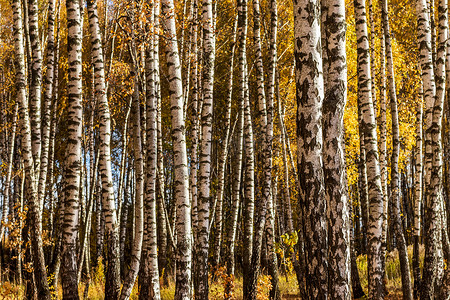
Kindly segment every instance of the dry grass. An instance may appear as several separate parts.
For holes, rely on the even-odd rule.
[[[395,250],[387,254],[386,261],[387,288],[390,293],[387,299],[401,299],[401,278],[400,263],[398,257],[398,251]],[[298,295],[298,286],[297,279],[294,273],[284,274],[280,272],[279,283],[280,290],[283,299],[300,299]],[[104,273],[103,266],[101,263],[95,272],[90,284],[87,299],[94,300],[104,300]],[[9,299],[13,300],[20,299],[24,299],[24,291],[22,287],[3,281],[0,285],[0,299]],[[210,299],[220,300],[224,298],[225,277],[219,275],[214,282],[210,282]],[[357,263],[362,286],[367,294],[367,257],[362,255],[357,258]],[[174,299],[175,289],[175,283],[173,278],[169,278],[168,284],[161,287],[161,296],[162,300],[170,300]],[[259,299],[266,300],[270,287],[269,278],[266,276],[261,276],[259,280],[259,288],[260,292]],[[233,293],[234,299],[242,299],[243,286],[242,285],[242,277],[239,276],[233,280]],[[79,286],[79,294],[82,298],[86,286],[86,282],[82,282]],[[137,286],[135,286],[132,292],[130,299],[137,300],[138,296]],[[420,266],[423,267],[424,250],[423,245],[420,248]],[[412,245],[408,249],[408,254],[410,261],[412,265]],[[63,298],[61,285],[58,290],[59,299]]]

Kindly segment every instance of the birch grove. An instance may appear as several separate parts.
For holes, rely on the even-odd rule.
[[[150,0],[146,1],[88,0],[13,0],[0,3],[0,299],[240,299],[449,299],[450,269],[449,215],[450,211],[450,112],[449,97],[450,52],[448,0],[389,1],[385,0],[263,0]]]

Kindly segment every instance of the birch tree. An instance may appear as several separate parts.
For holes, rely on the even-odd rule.
[[[358,74],[358,105],[361,112],[360,129],[364,135],[364,144],[366,156],[369,208],[368,211],[369,215],[368,226],[368,270],[369,298],[374,299],[381,299],[384,297],[383,278],[383,259],[381,251],[383,218],[383,195],[382,191],[378,150],[375,117],[371,88],[371,77],[369,55],[369,44],[367,30],[367,21],[365,9],[365,2],[361,0],[354,0],[355,9],[357,46],[358,52],[357,58]]]
[[[244,110],[243,101],[241,101],[245,95],[244,87],[241,82],[244,70],[245,58],[245,51],[242,52],[241,44],[244,42],[242,37],[246,32],[247,28],[245,18],[243,18],[242,5],[243,5],[242,1],[237,1],[237,9],[238,13],[237,28],[238,35],[237,36],[238,50],[237,54],[238,74],[239,85],[238,86],[238,115],[237,128],[235,140],[235,150],[233,164],[233,179],[232,183],[231,208],[230,219],[227,238],[227,253],[225,258],[227,262],[227,273],[234,276],[235,270],[235,245],[240,203],[240,193],[242,182],[241,183],[243,154]],[[228,285],[225,289],[225,294],[230,293],[231,287]]]
[[[77,265],[76,252],[77,237],[79,228],[79,196],[81,157],[82,109],[82,74],[81,57],[82,43],[81,10],[80,3],[74,0],[70,0],[66,2],[68,26],[68,60],[69,70],[67,119],[68,121],[68,133],[66,151],[66,166],[64,176],[64,218],[62,248],[62,277],[63,299],[78,299]]]
[[[213,24],[212,0],[203,0],[202,11],[203,39],[203,84],[203,100],[201,121],[202,132],[202,136],[200,152],[200,159],[199,176],[200,182],[199,191],[198,214],[197,251],[196,250],[197,260],[196,272],[198,272],[196,281],[195,294],[196,299],[208,299],[209,290],[208,281],[209,220],[210,214],[209,209],[211,186],[211,152],[213,100],[214,72],[215,48],[215,36]]]
[[[157,95],[155,79],[157,74],[156,69],[160,66],[156,64],[154,56],[154,42],[158,37],[152,27],[149,46],[146,52],[146,82],[147,88],[146,101],[147,127],[146,131],[147,139],[146,138],[147,146],[145,192],[144,219],[145,229],[143,245],[143,265],[141,269],[142,282],[141,291],[139,295],[140,299],[160,299],[160,292],[157,247],[156,201],[157,158]],[[150,2],[150,24],[154,24],[155,15],[154,14],[154,4]]]
[[[322,107],[324,96],[324,87],[321,50],[320,9],[320,1],[314,0],[294,0],[294,6],[295,66],[296,82],[298,157],[298,173],[303,175],[299,178],[300,185],[299,190],[300,208],[303,217],[301,221],[305,239],[306,271],[306,282],[314,282],[315,284],[308,285],[306,293],[309,299],[322,299],[327,297],[328,293],[327,232],[326,211],[327,207],[325,197],[322,152]]]
[[[329,263],[328,267],[329,285],[328,289],[331,299],[351,299],[350,284],[350,251],[349,212],[347,194],[343,140],[344,134],[344,109],[347,99],[347,89],[346,84],[347,76],[345,44],[345,1],[339,0],[330,0],[323,3],[326,7],[324,27],[326,38],[327,62],[323,67],[328,70],[327,79],[325,83],[325,94],[323,102],[323,133],[324,137],[323,146],[323,157],[325,193],[328,208],[329,227],[328,238],[329,242],[328,255]]]
[[[425,247],[425,255],[420,297],[424,299],[432,299],[434,296],[434,287],[437,274],[438,257],[439,221],[440,217],[439,209],[440,205],[439,195],[436,193],[439,188],[440,182],[441,159],[440,158],[440,140],[439,136],[441,128],[439,121],[442,115],[443,92],[445,85],[445,46],[438,51],[436,66],[436,70],[434,70],[433,61],[431,20],[426,1],[417,0],[416,7],[418,26],[419,58],[421,66],[425,107],[425,153],[424,157],[425,177],[425,207],[424,211],[426,216],[424,227]],[[439,4],[443,7],[440,16],[442,16],[442,22],[439,40],[440,43],[445,43],[447,32],[445,21],[446,9],[446,0]]]
[[[102,188],[101,189],[102,208],[104,213],[106,242],[108,245],[106,278],[105,287],[105,297],[117,298],[120,289],[119,274],[120,271],[118,225],[115,204],[112,174],[110,146],[111,132],[111,119],[107,96],[107,92],[105,78],[105,69],[104,65],[102,40],[98,18],[97,5],[97,0],[89,0],[87,3],[92,50],[92,58],[94,69],[94,80],[95,96],[98,107],[99,116],[100,120],[99,125],[100,136],[99,155],[99,168]]]
[[[270,102],[266,97],[264,81],[264,71],[262,55],[261,34],[261,19],[260,4],[259,0],[253,0],[253,34],[255,53],[256,78],[257,90],[259,134],[257,134],[257,141],[261,146],[262,173],[261,197],[254,198],[253,205],[256,209],[256,213],[252,212],[254,216],[254,235],[252,243],[251,263],[249,269],[248,276],[244,276],[244,299],[256,299],[257,291],[257,279],[260,272],[262,240],[263,233],[266,220],[266,211],[268,203],[272,203],[272,195],[271,191],[272,177],[271,173],[272,169],[272,148],[273,126],[273,86],[274,82],[272,77],[272,85]],[[245,113],[246,123],[247,121],[247,105],[246,103]],[[252,164],[247,161],[245,165],[251,168]],[[249,209],[253,210],[251,202],[248,202]],[[246,137],[245,143],[247,146],[248,142]],[[249,147],[253,147],[253,140],[252,143]],[[251,218],[249,213],[249,220]]]
[[[213,266],[217,266],[220,261],[220,253],[222,236],[223,220],[223,203],[225,183],[225,171],[229,150],[231,126],[231,113],[232,103],[233,85],[234,63],[237,33],[237,16],[236,16],[233,28],[233,39],[230,52],[230,72],[227,85],[227,104],[225,120],[225,125],[226,131],[220,157],[219,156],[218,186],[215,219],[215,226],[216,234],[214,248],[214,254]]]
[[[28,218],[30,227],[34,229],[31,232],[31,245],[34,265],[33,263],[35,283],[37,290],[37,296],[41,299],[50,299],[50,293],[48,284],[44,258],[42,236],[42,224],[39,216],[40,214],[39,209],[36,179],[36,170],[33,158],[31,125],[30,120],[28,101],[26,94],[26,76],[24,39],[22,10],[20,1],[12,1],[13,27],[13,34],[15,58],[15,84],[17,101],[19,105],[20,128],[21,138],[21,154],[24,167],[24,178],[28,183],[29,190],[27,196],[30,209]],[[21,261],[19,257],[18,262]]]
[[[176,224],[177,238],[177,266],[175,300],[185,300],[190,299],[192,295],[191,288],[191,231],[189,193],[188,168],[187,161],[185,130],[185,123],[183,118],[184,112],[183,90],[182,86],[181,69],[177,43],[173,0],[161,0],[162,13],[166,15],[163,23],[166,36],[168,36],[165,48],[167,64],[169,75],[169,90],[171,107],[172,127],[172,131],[174,158],[174,177],[175,186],[174,195],[176,203],[176,210],[177,220]]]
[[[397,247],[399,255],[402,278],[403,299],[413,300],[410,273],[409,262],[407,250],[407,245],[403,231],[401,216],[399,181],[399,156],[400,148],[399,125],[396,88],[395,84],[393,56],[392,52],[390,26],[388,15],[388,5],[387,0],[382,0],[382,17],[386,50],[386,55],[390,103],[391,109],[393,149],[391,159],[391,204],[393,208],[393,212],[394,220],[392,220],[395,229],[397,241]]]
[[[270,61],[268,75],[269,73],[267,100],[267,123],[265,136],[267,145],[265,178],[265,183],[266,193],[266,221],[265,228],[268,258],[268,272],[271,277],[272,287],[270,293],[270,297],[275,300],[281,299],[281,295],[278,282],[278,267],[277,256],[275,252],[275,218],[276,194],[272,192],[277,190],[273,187],[272,180],[272,160],[273,150],[272,146],[273,138],[274,109],[275,89],[277,62],[277,57],[278,11],[277,0],[273,0],[269,2],[270,10],[270,41],[269,45]],[[273,182],[277,185],[277,179]]]
[[[420,85],[419,100],[416,111],[416,137],[415,160],[414,189],[414,235],[413,258],[414,289],[414,298],[418,298],[420,290],[419,291],[421,277],[419,259],[419,247],[421,228],[422,191],[423,171],[422,159],[423,155],[422,129],[423,123],[423,107],[422,103],[423,99],[423,90],[422,85]]]
[[[32,138],[32,150],[36,173],[36,180],[40,179],[39,176],[41,149],[41,95],[42,73],[42,52],[41,48],[38,24],[38,4],[37,0],[30,0],[24,8],[28,7],[27,12],[28,21],[26,25],[28,28],[28,34],[27,39],[29,39],[29,46],[31,50],[30,65],[30,69],[29,100],[30,122]],[[43,205],[43,199],[39,199],[39,212],[38,217],[40,221]]]

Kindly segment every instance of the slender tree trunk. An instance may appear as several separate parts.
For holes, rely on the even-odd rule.
[[[130,267],[125,277],[120,297],[121,300],[129,299],[133,287],[139,271],[141,258],[143,240],[144,226],[144,209],[143,205],[144,195],[144,168],[142,142],[141,129],[140,99],[139,94],[140,87],[139,80],[139,71],[133,66],[135,77],[134,81],[133,104],[134,117],[133,128],[134,164],[135,172],[134,214],[134,226],[132,243]],[[134,66],[136,66],[137,51],[133,34],[132,36],[132,45],[130,48],[132,49],[134,58],[133,60]]]
[[[48,10],[47,49],[47,67],[46,76],[44,82],[45,86],[44,99],[42,106],[42,129],[41,154],[40,161],[41,163],[39,172],[40,172],[38,188],[38,196],[40,200],[41,210],[43,210],[45,195],[45,190],[48,171],[49,157],[50,136],[51,114],[51,108],[53,92],[54,80],[55,56],[54,25],[55,10],[56,0],[49,1]]]
[[[99,127],[100,136],[99,151],[99,168],[102,186],[101,190],[102,206],[105,220],[106,236],[106,242],[108,246],[106,278],[105,287],[105,297],[112,299],[116,299],[120,290],[119,273],[119,252],[118,225],[115,204],[112,176],[110,147],[111,131],[111,120],[107,96],[103,56],[103,50],[97,10],[97,4],[96,0],[88,0],[88,6],[89,24],[92,47],[92,53],[94,68],[94,76],[95,96],[98,108],[100,118]]]
[[[259,0],[253,0],[253,29],[254,47],[256,51],[256,77],[257,89],[259,128],[259,132],[257,140],[261,145],[262,173],[261,196],[256,198],[253,205],[257,208],[254,225],[253,250],[251,257],[251,264],[249,276],[244,276],[244,299],[256,299],[257,293],[257,283],[261,265],[261,250],[263,246],[262,240],[266,219],[266,211],[269,202],[272,210],[272,195],[271,191],[272,177],[271,171],[272,167],[272,150],[273,128],[273,105],[275,68],[272,68],[269,77],[271,82],[270,89],[270,99],[266,98],[264,84],[264,72],[262,56],[262,51],[260,27],[261,27],[260,4]],[[271,55],[272,67],[275,66],[276,56],[276,47],[274,53],[272,49]],[[245,284],[247,277],[249,284],[248,288]]]
[[[384,35],[382,35],[381,44],[381,52],[380,57],[381,73],[380,96],[380,121],[378,122],[380,135],[380,158],[381,180],[383,195],[383,214],[382,237],[382,244],[381,253],[382,257],[386,257],[387,244],[388,222],[388,192],[387,183],[388,179],[387,156],[387,144],[386,139],[387,135],[386,124],[386,81],[385,46]],[[383,278],[386,278],[385,269],[385,260],[383,260]],[[387,293],[386,287],[383,280],[384,292]]]
[[[36,175],[35,181],[39,181],[39,177],[41,150],[41,95],[42,73],[42,52],[41,48],[38,24],[38,0],[26,0],[28,3],[28,35],[31,50],[30,65],[29,104],[32,150]],[[39,210],[42,214],[43,204],[43,199],[38,198],[39,202]],[[41,221],[41,215],[38,214],[39,222]]]
[[[142,299],[160,299],[159,272],[158,268],[157,251],[156,199],[157,158],[157,95],[155,85],[156,68],[160,68],[155,63],[153,46],[154,47],[153,41],[158,38],[155,32],[151,32],[151,40],[147,54],[146,75],[147,93],[146,97],[147,105],[147,127],[146,131],[147,137],[147,153],[145,197],[145,214],[146,233],[144,238],[143,261],[143,273],[145,275],[139,296]],[[150,23],[154,23],[154,7],[150,3]]]
[[[32,230],[31,231],[31,244],[34,264],[33,265],[36,278],[37,294],[40,299],[50,299],[50,293],[48,284],[44,258],[42,238],[42,224],[39,217],[39,207],[37,191],[35,167],[33,159],[32,144],[32,135],[30,125],[30,116],[28,110],[28,103],[26,95],[25,61],[24,46],[23,41],[24,37],[23,33],[21,9],[20,1],[12,1],[14,25],[13,23],[14,39],[15,61],[15,70],[16,74],[15,82],[17,94],[17,101],[19,104],[19,114],[21,121],[21,151],[24,168],[25,177],[28,182],[29,192],[28,190],[30,211],[28,216]]]
[[[209,239],[210,198],[211,186],[211,154],[213,99],[214,73],[215,51],[215,34],[213,28],[213,21],[212,0],[203,0],[202,10],[203,40],[203,72],[202,76],[203,96],[203,101],[201,118],[202,136],[200,152],[200,157],[199,178],[200,182],[199,189],[198,214],[197,249],[196,253],[197,257],[197,266],[196,264],[197,277],[195,289],[195,299],[208,299],[209,288],[208,285],[208,261]]]
[[[395,229],[397,240],[397,247],[400,261],[403,295],[403,299],[412,300],[412,292],[410,272],[409,262],[407,250],[407,245],[403,231],[401,216],[399,181],[399,166],[400,139],[396,89],[394,75],[394,66],[392,52],[390,28],[388,14],[388,5],[387,0],[382,0],[382,19],[384,27],[384,31],[386,51],[390,103],[391,109],[393,147],[391,161],[391,199],[394,219],[392,221]]]
[[[219,265],[220,261],[220,253],[222,236],[223,220],[223,203],[225,184],[225,176],[226,164],[229,151],[230,137],[231,114],[233,86],[234,62],[234,55],[236,46],[237,18],[236,16],[233,29],[233,39],[230,52],[230,71],[227,86],[227,96],[226,100],[227,106],[224,126],[226,131],[222,147],[221,154],[219,157],[218,184],[217,201],[216,205],[215,224],[216,236],[215,234],[214,255],[212,265],[215,267]]]
[[[158,178],[159,194],[157,206],[158,212],[158,234],[159,248],[158,263],[161,273],[163,273],[164,283],[168,285],[168,270],[166,270],[167,264],[168,248],[167,237],[169,236],[173,250],[175,251],[176,247],[173,230],[169,220],[169,216],[166,208],[165,199],[164,159],[163,150],[163,134],[161,125],[162,121],[161,115],[162,111],[159,68],[155,68],[155,86],[157,101],[157,120],[158,142],[157,156],[158,161],[157,174]],[[159,28],[160,9],[158,0],[155,4],[155,31],[158,32]],[[159,65],[159,40],[157,37],[154,41],[154,53],[155,65]]]
[[[191,141],[190,174],[190,198],[192,210],[192,223],[194,240],[197,241],[197,228],[198,224],[197,220],[198,218],[197,214],[198,198],[198,187],[197,183],[198,179],[198,154],[199,132],[199,90],[201,85],[199,73],[200,73],[200,63],[197,37],[198,33],[198,0],[193,0],[193,18],[194,22],[193,27],[193,41],[194,45],[193,52],[194,57],[197,58],[194,64],[192,80],[193,82],[192,94],[191,115],[192,128],[191,131]],[[194,279],[194,286],[195,284],[195,277]]]
[[[7,165],[8,164],[4,190],[3,194],[2,215],[2,219],[0,223],[0,244],[3,240],[3,238],[5,231],[5,226],[8,222],[9,208],[10,204],[11,178],[12,169],[14,156],[15,142],[17,123],[18,104],[16,103],[14,107],[12,123],[12,127],[9,144]]]
[[[279,127],[281,131],[281,140],[283,155],[284,177],[283,188],[284,200],[284,204],[281,208],[282,215],[285,222],[283,225],[287,233],[291,234],[294,232],[294,228],[292,216],[291,200],[290,187],[290,181],[289,170],[287,149],[288,145],[286,144],[287,140],[286,132],[284,129],[284,111],[282,108],[282,100],[279,91],[279,76],[277,76],[277,89],[278,107],[279,123]],[[296,183],[299,180],[296,175]],[[296,173],[295,170],[294,168],[294,173]]]
[[[442,184],[443,180],[442,165],[443,165],[442,154],[442,127],[444,103],[446,87],[445,88],[446,78],[445,68],[447,51],[446,48],[448,36],[448,4],[447,0],[440,0],[438,6],[438,11],[439,25],[437,42],[438,42],[435,66],[436,94],[432,112],[432,123],[430,129],[432,148],[432,157],[431,182],[430,189],[432,189],[429,202],[432,213],[429,214],[430,218],[430,230],[437,231],[437,253],[435,253],[437,262],[436,265],[437,272],[435,276],[435,284],[437,288],[433,294],[440,295],[444,271],[444,258],[443,247],[447,247],[442,228],[446,227],[446,221],[443,214],[444,205],[443,198],[443,188]],[[427,246],[425,257],[427,258]]]
[[[177,259],[176,261],[177,267],[175,297],[178,300],[190,299],[192,295],[191,288],[191,261],[192,257],[191,250],[191,230],[189,194],[188,167],[187,160],[184,116],[183,94],[180,59],[179,58],[176,31],[173,0],[161,0],[162,11],[166,16],[164,22],[165,36],[169,38],[166,42],[166,55],[169,78],[169,91],[171,103],[172,131],[174,158],[174,180],[175,184],[174,197],[177,207],[176,211],[177,219],[176,225],[177,237]]]
[[[327,209],[325,197],[322,157],[322,107],[324,96],[324,87],[321,50],[320,9],[320,0],[294,0],[294,6],[295,50],[294,54],[296,71],[297,105],[298,173],[304,175],[299,178],[300,186],[299,194],[302,225],[305,240],[306,268],[306,282],[315,284],[307,284],[306,291],[308,299],[324,299],[328,298],[327,228]]]
[[[239,212],[242,169],[243,149],[244,113],[243,102],[241,99],[245,93],[244,88],[240,82],[238,90],[238,119],[236,140],[235,153],[232,189],[231,202],[230,225],[227,238],[228,245],[227,262],[227,271],[229,275],[235,275],[235,244]],[[246,30],[246,20],[243,16],[242,7],[242,2],[238,0],[238,19],[237,27],[238,35],[237,39],[238,45],[237,61],[238,65],[238,80],[241,81],[242,79],[245,61],[245,50],[243,53],[241,48],[242,36]],[[232,288],[229,284],[225,288],[225,296],[230,295]]]
[[[366,153],[366,161],[368,189],[369,216],[367,228],[370,228],[367,233],[368,241],[368,252],[369,298],[374,299],[381,299],[384,297],[383,278],[383,262],[384,258],[381,251],[382,238],[383,216],[384,208],[380,172],[374,107],[372,99],[369,54],[369,44],[367,30],[367,24],[365,8],[365,2],[362,0],[355,0],[356,35],[358,42],[358,55],[357,59],[358,71],[358,105],[361,112],[360,129],[363,133],[364,137],[364,146]]]
[[[233,174],[230,218],[227,240],[227,254],[225,259],[227,262],[227,271],[229,275],[235,275],[235,245],[239,212],[242,169],[243,149],[243,129],[244,119],[242,107],[239,107],[238,115],[237,134],[235,140],[235,156],[233,160],[233,165],[232,170]],[[231,286],[227,285],[225,289],[225,294],[230,293],[231,291]]]
[[[276,300],[281,299],[281,294],[279,286],[278,269],[277,255],[275,252],[275,216],[276,196],[273,192],[272,164],[273,146],[273,129],[275,90],[277,63],[277,39],[278,13],[277,0],[273,0],[269,2],[270,12],[270,42],[269,46],[270,58],[267,100],[267,119],[266,134],[267,144],[266,171],[265,175],[266,185],[267,206],[266,215],[265,234],[267,246],[268,268],[268,272],[271,277],[272,288],[270,292],[270,298]]]
[[[366,295],[365,294],[362,288],[356,260],[356,253],[354,245],[355,237],[353,226],[353,224],[352,223],[351,230],[350,251],[351,276],[352,290],[352,295],[354,299],[358,299],[363,297]],[[353,217],[353,221],[357,218]],[[350,208],[351,210],[351,206],[350,204]]]
[[[415,159],[414,188],[414,234],[413,257],[414,290],[414,299],[418,299],[420,290],[420,283],[421,279],[419,250],[421,230],[421,221],[422,199],[422,168],[423,170],[422,159],[423,154],[422,147],[422,123],[423,107],[422,103],[423,99],[423,88],[421,83],[420,85],[419,100],[416,111],[416,136]]]

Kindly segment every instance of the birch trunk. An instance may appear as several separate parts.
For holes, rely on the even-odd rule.
[[[144,169],[143,154],[141,132],[141,118],[140,113],[139,88],[139,84],[136,80],[135,85],[135,91],[133,95],[134,124],[133,128],[134,168],[135,182],[134,189],[133,217],[134,221],[131,254],[130,267],[125,277],[120,297],[120,299],[129,299],[132,290],[136,280],[140,266],[144,232],[144,209],[143,205],[144,193]]]
[[[387,183],[388,179],[387,156],[387,147],[386,136],[387,138],[386,119],[386,81],[385,46],[384,35],[382,35],[381,44],[381,52],[380,57],[381,73],[380,96],[380,120],[379,124],[380,140],[380,158],[381,178],[381,182],[383,194],[383,215],[382,238],[382,243],[381,254],[385,258],[387,247],[388,219],[388,192]],[[385,260],[383,260],[383,278],[385,278]],[[385,291],[386,289],[385,283],[383,283]]]
[[[143,205],[144,193],[144,168],[142,142],[141,129],[141,125],[139,81],[139,72],[136,67],[133,67],[133,71],[135,75],[134,83],[133,102],[134,117],[133,128],[134,163],[135,173],[134,213],[134,226],[132,243],[130,267],[126,275],[120,295],[121,300],[129,299],[131,292],[136,280],[140,266],[143,240],[144,224],[144,209]],[[134,36],[132,36],[132,45],[131,47],[134,51],[134,57],[137,56],[136,46],[134,44]],[[133,62],[137,62],[135,58]]]
[[[56,0],[49,1],[48,10],[47,49],[47,67],[46,76],[44,82],[45,86],[44,99],[42,107],[42,130],[41,153],[40,161],[41,163],[39,172],[38,196],[40,200],[40,207],[42,211],[45,197],[45,190],[48,171],[49,157],[50,136],[51,114],[51,107],[55,74],[54,70],[55,66],[55,58],[56,50],[55,52],[54,21]]]
[[[227,241],[228,245],[228,251],[226,259],[227,261],[227,273],[234,276],[235,270],[235,245],[240,199],[241,182],[242,172],[243,146],[244,114],[243,101],[239,100],[246,94],[241,84],[239,84],[238,95],[238,119],[236,141],[235,139],[236,146],[234,147],[235,153],[232,188],[231,202],[230,227],[228,231]],[[243,65],[245,62],[245,52],[241,51],[242,36],[244,33],[244,27],[246,33],[246,21],[242,16],[242,2],[238,0],[238,19],[237,23],[238,39],[238,51],[237,55],[238,71],[238,79],[241,80],[243,69]],[[230,285],[225,286],[225,294],[230,293],[231,289]]]
[[[383,23],[385,40],[388,81],[392,124],[392,139],[393,147],[391,159],[391,204],[393,208],[393,213],[394,219],[392,220],[396,234],[401,271],[403,299],[411,300],[413,299],[408,255],[407,250],[407,245],[403,231],[401,216],[400,194],[399,185],[399,169],[400,140],[396,88],[395,84],[393,56],[392,52],[390,28],[388,14],[388,5],[387,0],[382,0],[382,19]]]
[[[324,96],[324,86],[322,64],[320,19],[321,21],[320,0],[295,0],[294,4],[295,52],[294,51],[296,74],[297,123],[298,153],[298,173],[304,175],[299,178],[300,186],[299,192],[302,226],[305,241],[306,267],[306,282],[315,282],[306,286],[306,292],[308,299],[324,299],[328,298],[327,253],[327,228],[326,215],[327,209],[325,197],[322,152],[322,107]]]
[[[199,81],[200,63],[197,38],[198,32],[198,0],[193,0],[193,18],[194,22],[193,27],[193,55],[196,59],[194,64],[192,80],[193,82],[191,112],[191,120],[192,124],[191,135],[191,146],[190,169],[190,198],[192,209],[192,219],[194,240],[197,240],[197,225],[198,227],[197,219],[198,185],[197,186],[198,176],[198,154],[199,132],[199,91],[201,84]]]
[[[235,140],[235,156],[233,160],[233,179],[232,184],[231,207],[230,219],[227,240],[227,255],[225,259],[227,262],[227,273],[230,275],[234,275],[235,271],[235,245],[240,203],[240,196],[241,182],[242,170],[243,148],[243,130],[244,118],[242,106],[239,106],[238,117],[237,132]],[[227,286],[225,289],[225,293],[229,292],[231,287]]]
[[[111,120],[107,96],[103,55],[103,50],[97,8],[97,0],[88,0],[88,6],[89,26],[91,38],[92,50],[92,59],[94,67],[94,79],[95,95],[100,119],[99,124],[99,168],[102,188],[101,189],[102,208],[105,220],[106,238],[106,242],[108,245],[106,278],[105,287],[105,294],[106,298],[117,299],[120,288],[119,276],[120,272],[118,225],[115,204],[112,175],[110,146],[111,132]]]
[[[288,148],[286,132],[284,129],[284,111],[282,108],[282,100],[279,91],[279,79],[277,75],[278,114],[279,116],[279,126],[281,133],[281,140],[283,155],[284,177],[283,188],[284,200],[284,204],[281,208],[281,212],[284,220],[283,226],[288,234],[293,234],[294,230],[292,215],[291,201],[290,188],[290,181],[288,159]],[[299,180],[296,175],[296,183]],[[294,173],[296,173],[295,170],[294,168]]]
[[[165,203],[165,191],[164,168],[164,161],[162,139],[161,114],[161,110],[160,79],[159,68],[155,68],[155,91],[157,99],[157,139],[158,137],[157,146],[157,181],[159,189],[158,190],[159,197],[157,197],[158,241],[159,248],[158,263],[160,274],[163,274],[165,284],[167,284],[168,272],[166,269],[167,264],[168,246],[167,240],[168,232],[171,237],[172,245],[175,245],[173,239],[173,232],[169,223]],[[153,46],[155,65],[159,67],[159,36],[157,35],[154,40],[154,45]],[[156,32],[159,32],[160,5],[157,0],[154,7],[155,21],[154,27]]]
[[[172,131],[174,158],[174,180],[175,184],[174,197],[177,206],[176,210],[177,220],[176,224],[177,238],[177,258],[176,263],[177,269],[175,295],[175,300],[187,300],[192,297],[191,286],[191,239],[192,235],[191,230],[189,194],[188,167],[187,160],[184,116],[183,94],[180,59],[179,58],[176,31],[173,0],[161,0],[162,11],[166,16],[164,23],[165,34],[168,38],[166,45],[166,55],[169,78],[169,90],[171,105]]]
[[[80,3],[75,0],[70,0],[66,2],[68,26],[68,53],[69,57],[68,108],[68,113],[67,117],[68,123],[68,133],[66,151],[66,166],[64,176],[64,218],[62,248],[62,277],[63,299],[78,299],[77,265],[76,250],[79,221],[79,197],[81,157],[82,127],[82,67],[81,62],[82,41],[81,10]]]
[[[9,144],[7,165],[8,164],[6,177],[4,186],[2,209],[2,218],[0,222],[0,244],[3,240],[3,238],[5,231],[5,226],[8,222],[9,209],[11,196],[10,197],[11,186],[10,188],[11,182],[11,178],[15,146],[15,142],[17,123],[18,104],[16,103],[14,107],[13,117],[12,122],[12,127]]]
[[[346,168],[344,154],[344,110],[347,98],[347,74],[345,45],[345,0],[327,0],[323,2],[326,7],[326,12],[324,25],[325,29],[327,46],[327,63],[323,67],[328,70],[324,101],[323,102],[324,125],[323,132],[324,136],[323,147],[325,195],[328,208],[329,229],[328,234],[328,257],[329,263],[328,268],[329,284],[328,288],[330,299],[351,299],[350,284],[351,280],[350,255],[350,225],[347,192]]]
[[[417,299],[419,295],[420,289],[421,274],[420,273],[419,250],[421,230],[421,220],[422,198],[422,172],[423,168],[422,161],[423,154],[422,147],[422,123],[423,107],[422,103],[423,99],[423,90],[422,85],[420,85],[419,100],[416,111],[416,136],[415,159],[414,188],[414,235],[413,258],[414,289],[414,298]]]
[[[154,53],[154,40],[158,38],[155,32],[151,32],[149,49],[147,51],[146,76],[147,93],[146,97],[147,105],[147,127],[146,131],[147,139],[147,154],[145,192],[145,225],[146,233],[144,237],[143,262],[143,274],[145,274],[139,297],[142,299],[160,299],[159,273],[157,255],[157,236],[156,213],[156,192],[157,158],[157,96],[155,83],[156,69],[160,66],[155,64]],[[153,4],[150,4],[150,23],[154,25],[154,9]]]
[[[223,203],[225,184],[225,172],[227,159],[229,151],[231,124],[231,113],[232,101],[233,85],[234,63],[234,55],[236,46],[237,16],[236,16],[233,29],[233,39],[230,52],[230,71],[227,86],[227,96],[226,100],[227,106],[224,126],[226,130],[220,157],[219,158],[218,183],[217,201],[216,205],[215,224],[215,228],[216,232],[214,248],[214,256],[212,264],[214,266],[218,266],[220,262],[220,252],[222,239],[223,217]]]
[[[25,177],[28,182],[29,190],[28,195],[29,197],[28,202],[30,207],[29,218],[31,229],[31,244],[34,264],[33,265],[36,279],[37,295],[40,299],[51,299],[50,295],[44,258],[42,238],[42,224],[39,217],[39,201],[37,193],[35,166],[33,161],[32,142],[32,137],[30,125],[30,118],[28,110],[28,101],[26,95],[25,55],[23,42],[24,38],[21,10],[21,1],[12,1],[13,17],[14,46],[15,54],[15,83],[17,94],[17,101],[19,105],[19,114],[21,121],[21,151],[24,168]]]
[[[202,136],[200,152],[200,158],[199,177],[200,183],[199,190],[197,240],[196,250],[197,260],[196,272],[198,271],[195,289],[195,299],[208,299],[209,288],[208,285],[208,261],[209,239],[210,198],[211,186],[211,155],[213,100],[214,73],[215,51],[215,35],[213,25],[213,13],[211,0],[203,0],[202,10],[203,40],[203,73],[202,79],[203,101],[201,118]]]
[[[273,77],[272,80],[270,115],[265,93],[264,80],[264,72],[262,56],[261,33],[261,19],[260,4],[259,0],[253,0],[253,35],[255,52],[256,80],[257,90],[259,134],[257,136],[257,141],[261,146],[262,172],[261,197],[254,198],[254,192],[253,193],[253,206],[251,215],[254,215],[254,235],[252,243],[252,252],[250,256],[250,264],[248,267],[248,277],[245,273],[246,267],[244,263],[244,299],[256,299],[257,291],[257,282],[260,271],[261,257],[262,239],[266,218],[266,210],[268,202],[272,202],[271,185],[272,152],[273,120]],[[253,167],[247,161],[246,166]],[[255,215],[254,211],[254,207],[258,208]],[[248,143],[246,138],[245,145]],[[252,186],[254,190],[254,182]]]
[[[274,190],[276,194],[276,188],[273,187],[272,168],[272,160],[273,150],[272,146],[273,138],[274,101],[275,97],[275,90],[277,63],[277,39],[278,13],[277,0],[273,0],[269,2],[270,10],[270,41],[269,48],[270,58],[267,100],[267,124],[266,128],[267,152],[266,163],[267,163],[265,175],[266,185],[267,204],[266,215],[265,233],[266,238],[268,258],[268,272],[271,277],[272,287],[270,294],[270,298],[276,300],[281,299],[281,293],[279,287],[277,254],[275,252],[275,216],[276,196],[273,192]],[[275,185],[278,183],[275,180]]]
[[[28,23],[27,21],[28,29],[28,36],[31,50],[30,65],[29,104],[30,123],[32,143],[32,150],[36,175],[36,182],[39,178],[41,147],[41,95],[42,73],[42,53],[39,34],[38,13],[38,0],[26,0],[28,3]],[[40,213],[38,214],[39,222],[41,219],[41,212],[43,205],[43,199],[38,198]]]
[[[430,23],[430,17],[426,1],[418,0],[416,7],[418,18],[418,36],[423,85],[425,108],[425,166],[425,207],[424,211],[426,216],[424,229],[425,245],[425,255],[423,273],[421,285],[421,299],[432,299],[435,293],[434,288],[437,275],[438,262],[440,215],[440,201],[438,192],[441,184],[441,180],[440,133],[441,127],[439,122],[442,116],[442,107],[445,85],[445,41],[447,34],[447,25],[445,24],[447,17],[447,5],[446,1],[439,4],[445,11],[439,11],[440,17],[440,24],[439,49],[436,64],[436,71],[433,67],[432,34],[432,29]]]
[[[368,243],[368,270],[369,298],[374,299],[381,299],[384,297],[383,278],[383,262],[384,258],[381,251],[382,238],[383,216],[384,211],[378,151],[377,140],[374,106],[373,106],[371,86],[371,75],[369,58],[369,45],[367,29],[367,22],[365,8],[365,2],[362,0],[354,0],[356,24],[356,32],[358,52],[357,60],[358,70],[358,104],[362,116],[360,124],[360,129],[363,133],[364,137],[364,146],[366,153],[366,159],[368,190],[368,200],[369,206],[368,211],[369,217],[367,229]]]

